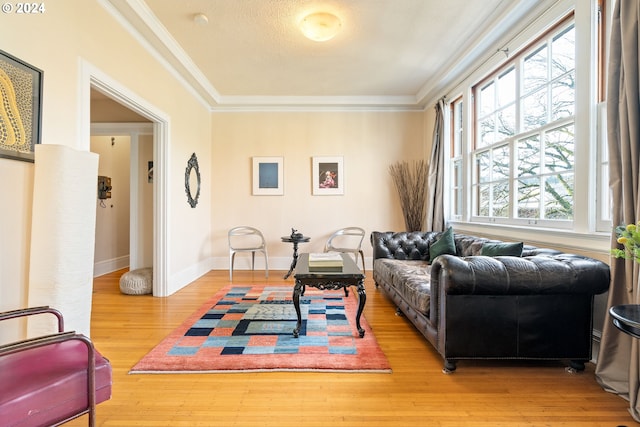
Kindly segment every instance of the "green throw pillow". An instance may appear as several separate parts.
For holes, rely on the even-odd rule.
[[[483,244],[481,251],[481,255],[494,257],[495,256],[514,256],[518,257],[522,256],[523,246],[523,242],[513,243],[494,243],[488,242]]]
[[[456,255],[456,250],[454,238],[453,231],[452,227],[449,227],[446,231],[441,234],[440,238],[429,247],[429,263],[433,262],[433,261],[437,256],[445,254],[449,254]]]

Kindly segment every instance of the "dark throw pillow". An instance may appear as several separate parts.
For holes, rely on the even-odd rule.
[[[481,251],[481,255],[494,257],[495,256],[512,256],[521,257],[523,250],[523,242],[511,243],[494,243],[488,242],[483,244]]]
[[[454,238],[453,231],[452,227],[449,227],[446,231],[441,234],[440,238],[429,247],[429,263],[433,262],[433,261],[437,256],[445,254],[449,254],[456,255],[456,250]]]

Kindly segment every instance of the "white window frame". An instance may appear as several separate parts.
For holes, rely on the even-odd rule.
[[[450,201],[449,210],[451,213],[451,218],[455,220],[460,220],[464,217],[465,209],[465,196],[464,191],[465,187],[464,182],[465,170],[463,154],[465,150],[465,121],[466,115],[465,109],[467,104],[463,96],[459,96],[455,100],[451,102],[450,115],[451,139],[449,160],[450,194],[449,203]],[[458,164],[460,169],[458,178],[455,175],[457,170],[455,165]]]
[[[604,260],[609,258],[610,225],[605,221],[596,221],[597,206],[596,193],[603,191],[595,172],[601,167],[599,148],[606,146],[598,143],[597,110],[596,105],[598,98],[598,65],[593,56],[598,46],[598,9],[600,2],[605,2],[609,12],[611,0],[557,0],[531,23],[510,30],[508,38],[498,49],[472,67],[472,71],[444,93],[448,99],[456,99],[461,93],[465,101],[465,140],[462,144],[468,148],[463,155],[464,205],[462,218],[453,217],[450,212],[451,204],[446,203],[445,220],[459,232],[490,236],[500,236],[504,239],[526,240],[534,244],[570,249],[598,251]],[[544,224],[528,225],[472,220],[471,176],[473,168],[472,160],[469,155],[470,137],[474,131],[473,114],[473,93],[472,88],[509,62],[509,57],[519,52],[555,25],[563,20],[573,11],[576,29],[576,44],[581,46],[576,51],[576,103],[575,120],[577,145],[575,149],[575,179],[577,184],[574,193],[574,220],[571,228],[548,228]],[[451,169],[451,155],[449,151],[446,166]],[[448,186],[445,193],[450,198],[451,190]],[[451,132],[446,132],[447,137],[451,137]],[[450,144],[445,145],[450,150]]]
[[[475,150],[470,150],[469,155],[472,159],[472,179],[470,191],[472,209],[470,221],[482,223],[495,223],[535,227],[569,229],[573,228],[573,217],[569,220],[545,219],[542,214],[540,218],[517,218],[518,177],[515,156],[517,142],[531,135],[539,134],[543,136],[546,131],[569,125],[575,126],[575,115],[552,121],[530,130],[523,131],[523,118],[522,105],[525,94],[521,92],[524,78],[522,74],[526,58],[542,46],[547,46],[550,52],[553,40],[572,26],[575,28],[575,20],[571,17],[560,22],[558,26],[549,31],[515,58],[508,61],[495,71],[491,73],[479,84],[475,86],[474,92],[476,105],[474,106],[477,119],[474,123],[475,129]],[[508,174],[485,182],[476,181],[479,175],[475,159],[478,154],[489,153],[490,159],[494,151],[505,146],[510,155]],[[480,124],[482,120],[511,107],[514,114],[513,133],[510,137],[490,139],[489,144],[481,145]],[[489,194],[489,211],[487,215],[478,215],[479,193],[481,188],[490,190],[500,185],[507,185],[509,189],[506,212],[497,216],[492,208],[495,198]],[[501,92],[498,90],[501,79],[510,74],[515,79],[513,98],[503,105],[499,100]],[[494,97],[489,116],[480,111],[480,104],[486,102],[477,96],[491,84],[494,88]],[[553,80],[549,74],[543,87],[548,92]],[[544,179],[545,172],[541,169],[535,177]],[[575,171],[572,169],[565,171],[571,174],[575,183]],[[544,187],[541,187],[541,197],[544,197]],[[574,151],[578,149],[577,142],[574,146]],[[575,200],[573,200],[573,208],[575,211]],[[576,192],[575,184],[572,194]],[[541,213],[544,205],[539,207]],[[574,97],[574,113],[576,101]],[[492,159],[490,164],[495,166]]]

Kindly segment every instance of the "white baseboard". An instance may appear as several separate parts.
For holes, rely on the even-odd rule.
[[[170,277],[167,289],[168,290],[167,295],[168,296],[176,292],[199,278],[211,270],[212,270],[212,259],[208,258],[197,263],[175,274]]]
[[[292,256],[284,257],[268,257],[269,270],[287,270],[290,268],[292,261]],[[234,263],[234,270],[251,270],[251,256],[247,254],[237,254]],[[229,270],[229,261],[228,257],[214,257],[212,260],[212,270]],[[264,257],[260,254],[256,254],[255,263],[255,270],[264,270]],[[370,258],[365,258],[366,269],[371,270],[371,262]],[[361,267],[361,261],[359,258],[358,262],[358,266]]]
[[[94,263],[93,277],[97,277],[106,274],[125,268],[129,267],[130,264],[129,255],[124,256]]]

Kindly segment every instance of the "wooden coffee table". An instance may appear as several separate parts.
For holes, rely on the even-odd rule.
[[[356,318],[356,323],[357,329],[361,338],[365,336],[365,330],[361,327],[360,322],[361,315],[366,302],[366,295],[364,283],[365,276],[348,254],[341,254],[344,262],[343,268],[341,272],[325,271],[314,271],[309,269],[309,253],[301,253],[297,261],[296,272],[294,275],[295,281],[293,293],[293,301],[297,316],[297,325],[293,332],[294,337],[298,338],[302,321],[300,305],[300,297],[304,292],[305,287],[308,286],[323,290],[332,290],[343,289],[346,295],[348,286],[356,286],[358,294],[359,302]]]

